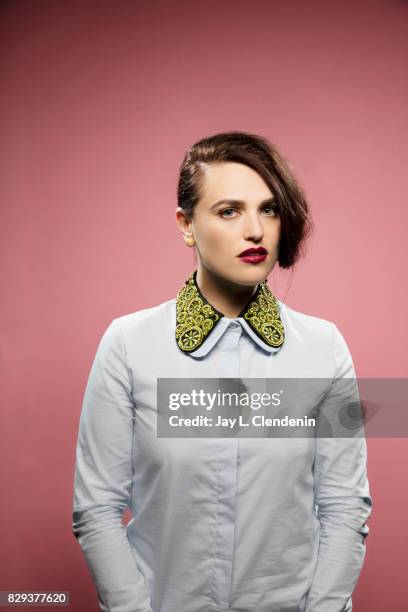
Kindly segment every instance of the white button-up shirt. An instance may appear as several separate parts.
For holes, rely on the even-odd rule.
[[[355,376],[352,359],[344,338],[333,323],[295,311],[278,300],[286,340],[278,350],[267,345],[242,318],[223,318],[194,353],[182,352],[175,341],[176,298],[159,305],[116,318],[106,330],[97,349],[85,393],[79,427],[74,490],[73,528],[94,579],[101,611],[118,612],[339,612],[352,609],[351,596],[364,561],[368,519],[372,504],[366,474],[366,439],[328,438],[157,438],[157,378],[219,377],[244,378],[331,378]],[[120,520],[127,506],[133,517],[126,527]]]

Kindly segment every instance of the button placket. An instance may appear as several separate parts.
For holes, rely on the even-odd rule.
[[[213,577],[213,590],[217,605],[229,607],[232,576],[233,553],[236,517],[236,503],[238,467],[238,437],[220,439],[220,449],[218,457],[217,508],[215,558]],[[238,378],[240,373],[239,354],[239,343],[242,329],[239,323],[232,321],[220,346],[218,358],[218,374],[220,378]]]

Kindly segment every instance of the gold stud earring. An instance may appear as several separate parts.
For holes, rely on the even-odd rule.
[[[184,233],[184,240],[187,246],[192,247],[195,245],[195,241],[194,237],[192,233]]]

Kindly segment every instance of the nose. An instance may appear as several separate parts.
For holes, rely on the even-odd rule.
[[[246,215],[244,223],[244,239],[247,240],[259,241],[263,236],[263,227],[262,222],[257,213]]]

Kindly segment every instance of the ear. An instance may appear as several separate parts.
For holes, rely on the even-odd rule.
[[[176,212],[176,222],[180,229],[181,233],[191,232],[190,223],[183,210],[179,207],[177,207]]]

